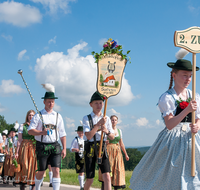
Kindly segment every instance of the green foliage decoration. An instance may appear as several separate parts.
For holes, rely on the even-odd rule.
[[[102,57],[106,54],[116,54],[121,55],[123,61],[123,59],[126,59],[131,63],[131,58],[128,56],[127,56],[130,52],[130,50],[125,53],[127,54],[124,54],[122,49],[122,45],[117,45],[117,42],[116,41],[111,39],[110,37],[107,42],[105,42],[103,46],[103,50],[99,53],[97,53],[94,51],[90,53],[94,56],[95,60],[96,59],[95,63],[99,63],[97,62],[102,59]]]

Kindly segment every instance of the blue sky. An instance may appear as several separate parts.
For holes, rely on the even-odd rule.
[[[0,115],[3,115],[8,123],[13,123],[17,120],[20,123],[24,122],[25,116],[27,111],[35,108],[19,74],[17,74],[18,69],[22,69],[24,77],[39,109],[43,109],[44,105],[41,99],[45,92],[41,84],[50,83],[55,86],[56,94],[59,98],[56,102],[55,110],[59,112],[63,117],[67,134],[67,147],[69,147],[75,135],[75,130],[84,116],[92,111],[89,105],[90,97],[96,89],[97,67],[91,54],[92,50],[99,53],[102,49],[102,44],[110,37],[123,46],[124,52],[130,50],[131,63],[127,63],[124,73],[122,88],[118,96],[108,98],[107,115],[116,114],[119,118],[118,126],[122,129],[124,146],[150,146],[155,140],[159,132],[164,128],[159,111],[156,105],[161,94],[167,90],[169,85],[170,71],[166,64],[176,60],[175,55],[179,48],[174,46],[173,39],[175,30],[183,30],[193,26],[200,26],[200,2],[196,0],[158,1],[145,0],[141,1],[127,0],[122,1],[116,0],[87,1],[75,0],[26,0],[4,1],[0,0],[0,104]],[[197,71],[197,92],[200,92],[200,77]],[[200,57],[197,53],[197,66],[200,66]],[[184,58],[192,60],[191,52]]]

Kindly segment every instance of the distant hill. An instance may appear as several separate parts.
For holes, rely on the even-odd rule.
[[[145,153],[149,150],[150,146],[146,147],[140,147],[136,148],[137,150],[141,152],[141,154]]]

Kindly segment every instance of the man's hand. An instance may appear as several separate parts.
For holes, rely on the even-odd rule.
[[[66,149],[63,149],[61,153],[61,156],[63,160],[66,156]]]

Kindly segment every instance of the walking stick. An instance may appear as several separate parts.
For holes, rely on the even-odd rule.
[[[25,85],[27,89],[33,103],[36,109],[37,113],[38,113],[44,127],[46,128],[46,125],[44,123],[43,118],[39,110],[38,109],[36,104],[30,91],[27,85],[25,80],[24,79],[23,75],[22,74],[23,71],[20,69],[19,71],[18,69],[18,74],[20,74]],[[47,134],[49,137],[52,142],[52,140],[50,136],[49,132],[47,129]],[[50,129],[51,135],[52,133],[52,129]]]
[[[200,44],[198,40],[200,35],[200,27],[190,27],[190,28],[180,31],[175,31],[174,36],[174,42],[175,46],[181,47],[185,49],[193,54],[192,57],[192,80],[192,100],[195,100],[196,90],[196,53],[200,53]],[[191,161],[191,176],[194,177],[195,175],[195,133],[192,133],[192,142]],[[195,124],[195,111],[193,111],[192,114],[192,124]]]

